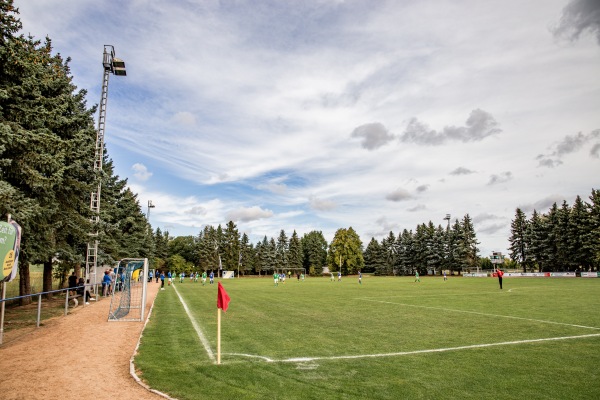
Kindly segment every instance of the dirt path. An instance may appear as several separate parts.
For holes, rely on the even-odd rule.
[[[107,322],[110,300],[105,299],[80,309],[65,317],[58,318],[22,338],[0,348],[0,370],[2,374],[0,381],[0,397],[4,400],[42,399],[47,400],[90,399],[125,400],[131,399],[154,400],[163,398],[144,389],[131,377],[129,361],[134,352],[143,327],[143,322]],[[154,283],[148,285],[146,317],[158,292],[160,284]]]

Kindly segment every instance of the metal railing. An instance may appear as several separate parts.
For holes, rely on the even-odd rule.
[[[0,299],[1,310],[0,321],[0,344],[3,344],[4,328],[5,306],[6,302],[10,302],[30,297],[32,298],[37,297],[37,305],[36,328],[40,328],[42,303],[43,296],[47,294],[52,294],[65,292],[64,315],[68,315],[69,300],[82,296],[77,293],[77,296],[70,296],[69,292],[73,291],[77,292],[77,289],[81,289],[81,285],[77,287],[73,287],[54,290],[43,292],[20,296],[10,297],[11,298]],[[96,284],[86,284],[84,287],[84,296],[89,287],[99,286]],[[85,297],[82,305],[84,308],[86,304]],[[79,304],[77,301],[75,305]]]

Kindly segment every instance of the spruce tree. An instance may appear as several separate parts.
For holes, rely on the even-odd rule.
[[[63,60],[60,55],[52,55],[51,41],[47,38],[44,43],[16,34],[22,28],[12,1],[2,0],[0,4],[0,141],[0,213],[10,213],[21,225],[25,233],[21,241],[20,266],[20,295],[30,294],[29,267],[30,262],[44,263],[44,289],[50,289],[52,280],[52,261],[55,256],[76,265],[83,259],[78,254],[85,239],[88,215],[86,208],[91,180],[89,171],[93,160],[93,109],[86,109],[85,91],[76,91],[68,66],[69,60]],[[26,303],[31,300],[27,298],[21,302]]]
[[[509,239],[510,246],[509,249],[509,255],[512,260],[519,263],[525,273],[529,262],[528,256],[529,248],[527,233],[528,229],[528,222],[525,213],[519,208],[517,208],[515,214],[515,218],[511,223],[511,235]]]
[[[289,263],[288,256],[289,258],[288,240],[287,236],[282,228],[278,237],[276,244],[276,268],[283,269],[289,267]]]
[[[392,275],[394,272],[394,268],[396,261],[397,254],[396,239],[394,234],[391,230],[387,237],[382,239],[381,248],[383,254],[384,260],[384,270],[380,272],[385,275]]]
[[[289,254],[289,266],[293,268],[302,268],[303,262],[303,257],[302,246],[301,241],[296,231],[294,230],[288,244]]]
[[[327,251],[328,245],[321,231],[311,231],[303,236],[301,240],[301,245],[303,253],[303,265],[309,274],[314,275],[320,275],[327,262]]]
[[[227,270],[237,270],[240,257],[240,235],[236,225],[233,221],[229,221],[226,226],[224,233],[224,246],[221,252],[223,258],[222,262],[223,264],[223,268]]]

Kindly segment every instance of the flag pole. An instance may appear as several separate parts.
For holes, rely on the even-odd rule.
[[[217,337],[217,364],[219,365],[221,362],[221,310],[222,309],[218,308],[218,312]]]

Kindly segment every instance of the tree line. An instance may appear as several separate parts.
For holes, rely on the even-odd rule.
[[[20,295],[31,294],[30,265],[43,265],[43,291],[51,290],[53,280],[65,281],[69,271],[74,270],[80,277],[90,232],[99,232],[98,265],[113,265],[117,260],[128,257],[149,258],[153,268],[174,271],[239,270],[241,274],[262,274],[289,268],[303,268],[308,274],[319,275],[326,266],[331,271],[353,274],[360,270],[381,275],[400,275],[448,270],[465,271],[478,267],[492,267],[488,259],[479,257],[478,243],[472,220],[468,214],[445,228],[430,221],[396,235],[392,232],[380,241],[372,238],[365,249],[356,231],[351,227],[338,229],[329,244],[320,231],[312,231],[300,237],[294,230],[289,238],[283,229],[277,237],[266,237],[254,244],[232,221],[223,226],[205,226],[197,236],[170,237],[168,231],[152,230],[135,194],[128,186],[127,180],[115,175],[113,163],[105,151],[102,173],[94,172],[96,131],[93,117],[97,106],[87,106],[86,90],[75,87],[69,66],[70,59],[52,53],[51,39],[40,41],[20,33],[22,26],[12,0],[0,0],[0,176],[0,216],[10,214],[23,228],[19,268]],[[580,268],[597,268],[600,261],[600,194],[593,189],[589,204],[578,197],[573,207],[555,205],[546,215],[535,212],[529,221],[519,209],[511,227],[511,258],[527,269],[554,270]],[[90,205],[90,195],[99,183],[103,186],[99,222],[95,224]]]
[[[520,208],[516,209],[515,216],[511,223],[510,248],[509,257],[519,264],[523,271],[536,270],[541,272],[554,271],[599,270],[600,262],[600,191],[592,189],[588,202],[583,201],[580,196],[576,197],[574,204],[570,207],[565,200],[560,207],[555,202],[546,213],[540,213],[535,209],[529,219]]]
[[[327,242],[321,231],[312,231],[300,237],[294,230],[290,238],[283,229],[276,238],[266,236],[255,244],[251,244],[246,233],[240,234],[234,222],[230,221],[225,227],[205,226],[198,236],[183,236],[172,238],[158,228],[154,234],[155,256],[152,263],[154,268],[179,273],[197,272],[211,270],[228,270],[239,271],[240,275],[269,273],[278,270],[302,269],[311,275],[320,275],[326,266],[329,271],[339,271],[343,274],[355,274],[359,271],[385,275],[409,275],[417,271],[421,273],[439,273],[443,270],[465,271],[480,266],[481,261],[478,255],[477,240],[472,220],[468,214],[461,221],[455,220],[454,225],[443,228],[440,224],[436,227],[431,223],[418,225],[414,233],[406,229],[396,237],[392,231],[380,243],[373,237],[365,250],[359,235],[352,227],[338,229],[331,243]]]

